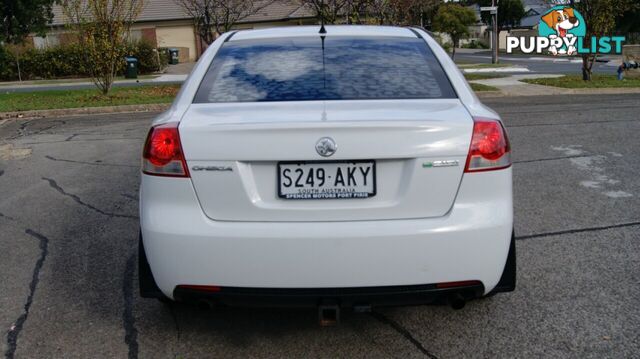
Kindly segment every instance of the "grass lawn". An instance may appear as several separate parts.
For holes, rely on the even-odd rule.
[[[475,91],[477,92],[488,91],[499,91],[499,89],[495,87],[481,84],[475,83],[470,83],[471,88]]]
[[[61,90],[39,91],[24,93],[16,93],[0,94],[0,112],[7,112],[52,109],[94,107],[124,105],[168,103],[172,102],[179,89],[179,85],[149,86],[119,87],[112,88],[110,96],[102,96],[96,89],[78,90]],[[474,83],[470,83],[473,91],[499,91],[495,87]]]
[[[147,85],[149,86],[113,87],[109,96],[102,96],[97,89],[77,90],[63,90],[37,91],[25,93],[0,93],[0,112],[71,108],[92,107],[144,104],[169,103],[173,101],[180,87],[179,85],[163,85],[159,86]]]
[[[464,77],[469,81],[476,80],[480,80],[497,78],[501,78],[509,76],[510,75],[498,73],[464,73]]]
[[[618,80],[615,75],[597,75],[595,73],[592,77],[592,81],[582,81],[582,75],[566,75],[562,77],[554,78],[543,78],[525,79],[519,80],[527,83],[564,88],[623,88],[640,87],[640,78],[627,78],[622,81]]]
[[[33,80],[26,80],[22,82],[14,81],[0,82],[0,90],[6,85],[25,84],[33,85],[46,84],[69,83],[92,82],[91,78],[64,78],[60,79]],[[137,79],[153,79],[159,77],[160,75],[151,74],[149,75],[139,75]],[[127,80],[127,81],[136,80],[134,79],[128,79],[123,76],[117,76],[115,79],[116,82]]]

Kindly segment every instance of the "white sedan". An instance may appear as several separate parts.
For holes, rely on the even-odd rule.
[[[204,52],[170,109],[153,121],[143,152],[140,201],[140,284],[142,297],[234,305],[289,306],[308,305],[329,308],[417,304],[448,301],[457,309],[470,299],[515,289],[515,244],[513,235],[512,174],[509,141],[499,116],[480,102],[448,55],[427,32],[416,28],[369,26],[311,26],[230,32],[221,36]]]

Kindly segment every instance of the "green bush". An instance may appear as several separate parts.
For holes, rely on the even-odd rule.
[[[23,80],[47,79],[79,77],[88,77],[90,73],[85,61],[82,46],[75,44],[40,49],[30,48],[19,55],[21,75]],[[138,73],[143,74],[152,73],[164,69],[168,64],[168,58],[162,51],[158,52],[151,43],[144,41],[139,41],[128,45],[126,54],[138,58]],[[18,80],[18,75],[16,61],[16,55],[0,45],[0,80],[11,81]],[[126,67],[124,56],[118,73],[123,74]]]
[[[17,70],[16,66],[15,59],[12,53],[7,50],[4,46],[0,46],[0,80],[7,80],[17,78]]]
[[[163,70],[168,64],[168,58],[164,52],[157,49],[150,42],[143,40],[142,40],[129,44],[127,50],[126,49],[127,56],[132,56],[138,59],[138,72],[142,74],[155,72]],[[124,71],[124,66],[120,71]]]
[[[70,45],[40,49],[30,49],[21,55],[20,60],[22,79],[46,79],[57,78],[80,77],[88,76],[89,72],[85,65],[84,57],[82,49],[79,45]]]
[[[465,44],[461,46],[462,48],[475,49],[488,49],[489,47],[485,44],[482,42],[474,40],[469,41],[471,42]]]

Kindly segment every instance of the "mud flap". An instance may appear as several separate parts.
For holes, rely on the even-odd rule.
[[[513,231],[512,233],[511,242],[506,263],[501,277],[497,285],[488,295],[492,295],[496,293],[503,292],[510,292],[515,290],[516,284],[516,251],[515,236]]]
[[[147,260],[141,235],[139,235],[138,256],[139,282],[140,295],[144,298],[164,298],[165,296],[161,291],[157,285],[154,278]]]

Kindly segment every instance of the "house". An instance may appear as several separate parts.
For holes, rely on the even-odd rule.
[[[521,19],[519,28],[526,29],[532,29],[537,28],[539,22],[542,15],[550,9],[550,5],[543,0],[523,0],[523,4],[525,9],[525,17]]]
[[[548,1],[542,0],[522,0],[525,11],[525,16],[520,21],[519,26],[515,27],[509,31],[508,35],[511,36],[522,37],[537,36],[538,32],[538,27],[541,16],[549,10],[552,6]],[[500,46],[501,49],[506,49],[506,36],[501,37]]]
[[[180,61],[195,61],[206,47],[199,39],[195,31],[193,20],[183,9],[176,0],[145,0],[142,11],[130,31],[130,38],[134,40],[143,39],[149,41],[159,47],[174,47],[180,49]],[[265,1],[260,11],[238,22],[233,28],[244,29],[293,25],[313,24],[317,22],[315,15],[310,9],[296,0],[286,1]],[[65,18],[62,9],[59,5],[54,5],[53,10],[54,17],[51,26],[51,30],[46,37],[33,37],[33,45],[39,48],[57,45],[69,40],[68,31],[65,27]]]

